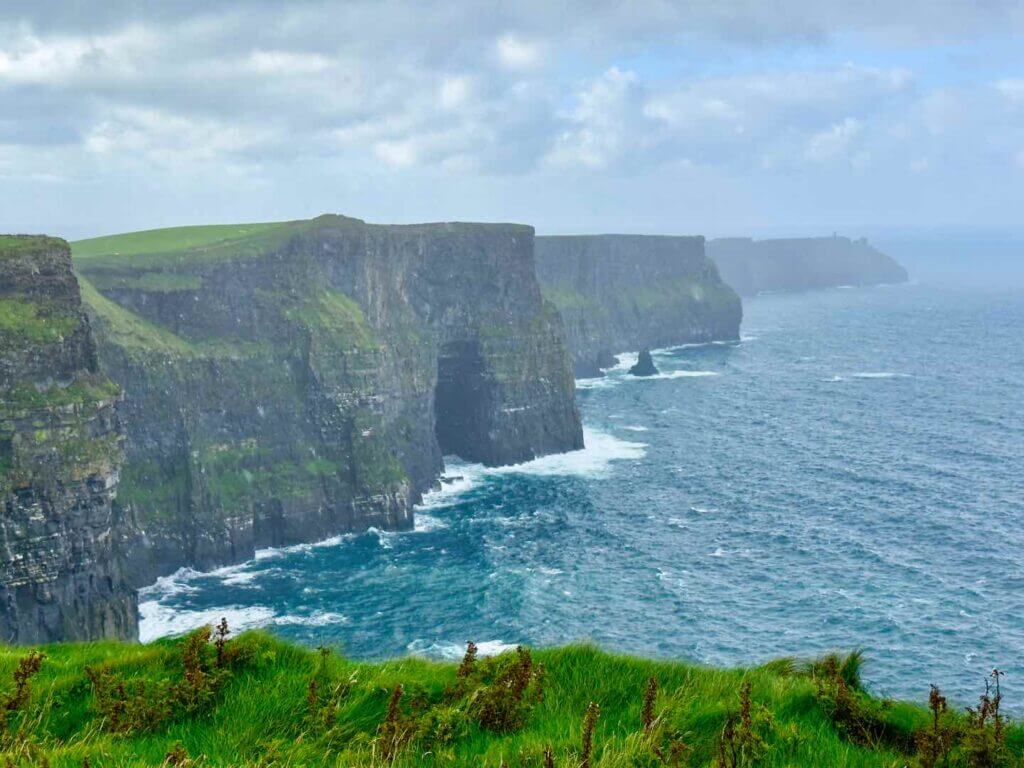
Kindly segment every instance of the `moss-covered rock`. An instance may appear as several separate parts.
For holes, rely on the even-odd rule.
[[[64,241],[43,237],[0,236],[0,552],[0,639],[11,642],[36,642],[60,639],[129,638],[136,636],[135,594],[126,584],[119,543],[127,532],[114,501],[123,456],[122,437],[115,406],[121,395],[119,387],[99,372],[94,343],[72,271],[68,245]]]

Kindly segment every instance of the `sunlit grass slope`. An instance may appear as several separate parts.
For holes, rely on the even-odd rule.
[[[995,719],[979,725],[951,712],[940,715],[938,732],[947,762],[929,763],[928,736],[935,726],[926,707],[874,700],[857,686],[857,658],[799,666],[785,660],[754,669],[725,670],[612,655],[587,647],[511,652],[489,660],[468,657],[459,665],[409,658],[374,663],[350,661],[335,653],[302,649],[257,632],[223,643],[208,632],[146,646],[111,643],[63,644],[42,648],[42,664],[25,648],[0,649],[5,717],[0,764],[68,766],[204,765],[215,766],[574,766],[836,766],[1015,765],[1021,751],[1021,730],[999,718],[1001,731],[993,736]],[[983,747],[995,762],[970,762]]]
[[[242,239],[270,232],[287,224],[281,222],[232,225],[184,226],[97,237],[71,243],[74,258],[82,260],[98,257],[118,255],[125,256],[171,252],[215,245],[229,241]]]

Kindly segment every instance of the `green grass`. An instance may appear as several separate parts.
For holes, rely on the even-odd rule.
[[[64,244],[64,241],[44,235],[0,235],[0,259],[12,258],[30,252],[42,250],[47,248],[60,247]]]
[[[104,296],[86,279],[79,275],[79,282],[83,302],[93,316],[97,318],[104,334],[113,342],[128,350],[139,350],[166,356],[191,356],[195,354],[194,346],[170,331],[148,321]]]
[[[90,280],[78,275],[83,303],[96,323],[96,327],[103,339],[119,347],[129,354],[166,359],[215,358],[246,359],[258,357],[268,357],[271,353],[270,345],[254,342],[247,342],[236,339],[217,338],[200,341],[188,340],[160,325],[151,322],[121,305],[109,299],[97,290]]]
[[[579,768],[583,717],[592,701],[600,707],[593,740],[592,768],[663,765],[654,750],[667,754],[672,743],[686,744],[687,766],[713,766],[724,723],[740,711],[740,692],[748,683],[752,728],[761,740],[750,766],[894,768],[919,765],[916,756],[883,744],[863,745],[844,738],[822,706],[815,679],[789,661],[751,669],[715,669],[689,664],[611,655],[583,645],[534,652],[528,691],[507,732],[495,732],[483,712],[515,687],[517,655],[507,654],[494,661],[478,661],[460,684],[455,665],[411,658],[361,663],[296,647],[262,633],[249,633],[228,644],[236,660],[222,669],[213,664],[213,649],[206,645],[203,670],[182,688],[182,640],[162,641],[146,646],[107,642],[49,645],[28,704],[12,714],[0,740],[12,765],[83,766],[160,766],[173,749],[199,766],[467,766],[489,768],[544,765],[543,754],[550,747],[556,768]],[[143,682],[146,690],[118,716],[125,725],[113,734],[110,702],[102,712],[85,668],[108,665],[114,680],[124,682],[129,693]],[[875,700],[857,691],[856,697],[880,716],[893,734],[911,736],[930,721],[924,707]],[[0,648],[0,679],[8,680],[28,649]],[[650,678],[657,680],[653,725],[646,732],[642,726],[644,694]],[[1020,758],[1021,729],[1013,724],[1008,729],[1009,760]],[[389,702],[397,685],[403,685],[403,696],[389,719]],[[171,700],[159,718],[148,714],[153,704]],[[392,760],[383,759],[389,739],[397,746]],[[543,695],[536,698],[539,673]]]
[[[51,344],[59,341],[74,331],[82,320],[76,315],[64,314],[60,309],[51,307],[42,302],[10,298],[1,298],[0,303],[0,337],[12,338],[16,346],[26,343],[37,344]]]
[[[77,260],[84,261],[104,256],[136,256],[208,247],[267,233],[283,226],[283,222],[234,225],[188,226],[151,230],[100,237],[77,241],[71,244],[73,257]]]

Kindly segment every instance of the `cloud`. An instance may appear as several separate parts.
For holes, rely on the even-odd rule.
[[[576,95],[576,105],[564,115],[568,126],[557,138],[554,146],[546,160],[553,165],[578,165],[593,169],[604,168],[622,155],[628,142],[642,143],[644,136],[642,128],[637,129],[635,124],[639,115],[638,103],[641,97],[637,85],[637,77],[635,73],[613,67],[585,85]]]
[[[332,60],[323,55],[298,52],[282,51],[269,51],[257,50],[252,52],[248,58],[248,65],[255,73],[294,76],[307,75],[320,73],[332,66]]]
[[[847,116],[843,121],[834,124],[826,130],[813,134],[809,140],[804,154],[807,159],[816,163],[832,161],[838,158],[848,157],[854,144],[864,131],[861,122]]]
[[[534,68],[542,62],[543,56],[540,45],[534,42],[527,41],[513,34],[507,33],[498,38],[495,45],[499,62],[506,68],[514,70],[526,70]]]
[[[8,42],[0,51],[0,87],[15,85],[41,85],[88,81],[113,77],[125,77],[131,75],[131,60],[156,43],[156,36],[144,27],[132,26],[112,33],[92,36],[78,36],[62,35],[50,37],[39,37],[28,28],[21,24],[17,30],[8,29],[4,37]]]
[[[1005,78],[995,82],[995,89],[1010,101],[1016,103],[1024,103],[1024,78]]]
[[[1020,2],[910,1],[884,7],[876,3],[732,0],[688,2],[591,0],[554,3],[535,0],[483,6],[463,0],[421,4],[408,0],[178,1],[112,0],[91,5],[88,15],[72,0],[6,0],[0,13],[0,228],[41,211],[55,219],[90,209],[100,183],[120,195],[138,185],[178,189],[182,207],[232,177],[246,176],[229,205],[253,203],[259,186],[300,191],[300,195],[276,195],[267,206],[298,198],[319,209],[340,198],[406,216],[429,205],[413,196],[425,188],[430,202],[465,201],[502,218],[556,215],[552,205],[540,206],[540,188],[591,211],[630,184],[634,198],[677,189],[683,178],[722,190],[719,209],[761,206],[790,178],[813,173],[820,183],[848,183],[850,167],[879,175],[879,187],[914,189],[927,163],[929,180],[952,174],[988,181],[994,192],[1020,179],[1015,167],[1024,138],[1024,85],[1011,44],[1024,27]],[[30,190],[44,178],[93,189],[47,208]],[[230,213],[228,202],[189,211],[187,219]],[[397,185],[371,196],[380,176]],[[958,56],[955,79],[947,64]]]

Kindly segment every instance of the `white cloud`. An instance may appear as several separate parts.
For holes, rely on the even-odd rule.
[[[400,168],[414,165],[417,161],[417,152],[413,141],[408,139],[400,141],[378,141],[373,146],[374,152],[377,157],[388,165]]]
[[[547,159],[553,165],[579,165],[593,169],[607,167],[625,150],[627,142],[642,143],[643,133],[632,133],[631,127],[639,113],[637,86],[638,79],[635,73],[613,67],[589,83],[577,94],[575,107],[566,115],[570,127],[561,133]]]
[[[117,108],[108,119],[95,125],[84,138],[84,149],[91,154],[110,157],[119,162],[150,164],[172,170],[187,170],[203,164],[218,165],[232,163],[234,155],[260,146],[275,138],[272,131],[265,126],[256,127],[221,122],[216,120],[185,117],[154,109],[130,108]]]
[[[24,26],[16,29],[0,28],[7,43],[0,49],[0,84],[31,84],[42,85],[85,80],[90,78],[131,75],[134,59],[156,43],[156,36],[149,30],[140,26],[131,26],[114,33],[94,36],[68,36],[40,37]]]
[[[464,105],[470,97],[472,88],[471,79],[465,76],[450,77],[443,78],[439,92],[439,99],[442,107],[449,110],[458,108]]]
[[[1013,102],[1024,102],[1024,79],[1008,78],[999,80],[995,84],[996,90],[1009,100]]]
[[[817,163],[826,162],[849,157],[853,144],[861,135],[863,131],[862,123],[848,116],[840,122],[834,124],[825,130],[814,134],[809,140],[804,154],[807,159]],[[857,155],[858,162],[863,162],[863,155]]]
[[[517,70],[527,70],[535,67],[540,64],[543,58],[543,52],[539,44],[525,40],[518,36],[510,33],[506,33],[497,39],[495,45],[499,62],[508,69]]]
[[[1024,136],[1024,84],[1019,71],[991,72],[1009,56],[988,44],[1023,28],[1021,3],[911,0],[896,7],[828,0],[781,0],[768,4],[737,0],[686,3],[640,0],[634,3],[525,0],[481,9],[462,0],[361,2],[294,1],[286,4],[187,0],[163,4],[110,0],[95,5],[87,18],[69,11],[69,0],[13,0],[0,6],[0,164],[5,180],[62,176],[72,185],[109,183],[115,194],[136,184],[173,185],[184,175],[242,168],[250,180],[302,188],[301,200],[333,197],[345,185],[368,190],[382,177],[403,181],[432,177],[427,201],[502,206],[495,216],[558,215],[549,205],[539,209],[537,189],[553,190],[551,179],[588,178],[561,197],[578,196],[580,211],[612,205],[628,183],[680,174],[723,189],[720,205],[769,205],[780,185],[811,168],[822,184],[850,180],[849,168],[870,168],[881,186],[920,185],[926,164],[933,189],[959,189],[952,175],[982,179],[994,189],[1017,173]],[[411,182],[382,194],[379,210],[414,211],[424,204]],[[0,188],[0,217],[26,216],[31,198],[7,183]],[[947,48],[964,63],[953,79],[939,61],[947,38],[971,44]],[[243,208],[254,185],[247,185],[230,198]],[[506,212],[511,187],[529,190]],[[316,189],[311,172],[328,179]],[[56,217],[75,206],[53,206]]]
[[[322,72],[332,65],[331,59],[322,55],[285,51],[266,51],[258,50],[252,52],[249,57],[247,63],[252,70],[260,74],[291,75],[308,75]]]

